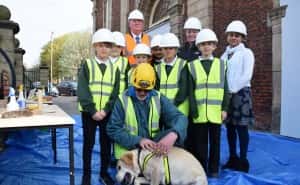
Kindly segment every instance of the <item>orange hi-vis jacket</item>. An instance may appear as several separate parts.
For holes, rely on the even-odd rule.
[[[128,59],[130,65],[132,65],[136,64],[135,60],[132,54],[134,47],[135,49],[136,44],[135,40],[130,33],[128,33],[125,35],[126,49],[125,53]],[[146,33],[142,33],[141,43],[143,43],[149,46],[150,46],[150,38]]]

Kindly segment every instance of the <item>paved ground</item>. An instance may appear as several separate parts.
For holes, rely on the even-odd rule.
[[[53,99],[53,103],[59,106],[67,113],[71,115],[78,114],[80,113],[78,111],[77,96],[58,96],[60,97],[56,97]]]

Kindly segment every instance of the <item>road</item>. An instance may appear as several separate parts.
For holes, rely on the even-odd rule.
[[[70,115],[79,114],[78,110],[77,97],[78,96],[60,96],[58,97],[54,97],[53,99],[53,103],[61,107],[64,111]]]

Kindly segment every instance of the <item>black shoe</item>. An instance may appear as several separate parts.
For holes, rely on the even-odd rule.
[[[100,176],[99,181],[100,181],[102,185],[114,185],[115,184],[113,179],[112,179],[108,173],[101,173]]]
[[[237,170],[243,172],[248,173],[249,171],[249,163],[247,159],[241,159],[240,158],[239,163]]]
[[[89,176],[83,176],[82,179],[81,185],[91,185],[91,177]]]
[[[230,157],[226,164],[222,166],[222,169],[225,169],[238,170],[239,166],[239,162],[240,162],[238,157]]]

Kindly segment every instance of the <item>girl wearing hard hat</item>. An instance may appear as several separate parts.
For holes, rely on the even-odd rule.
[[[254,54],[250,49],[245,47],[243,43],[247,34],[247,30],[245,25],[242,21],[236,20],[233,21],[227,26],[226,31],[228,45],[221,58],[227,61],[228,67],[227,73],[229,90],[232,95],[229,107],[229,113],[226,122],[228,143],[230,152],[228,161],[223,167],[223,169],[227,168],[240,171],[247,172],[249,171],[249,163],[247,159],[247,155],[249,139],[248,126],[254,123],[254,117],[252,109],[251,87],[251,83],[254,65]],[[237,134],[239,138],[240,150],[240,154],[238,157],[236,150]]]
[[[134,66],[133,64],[131,68],[128,72],[128,86],[132,85],[131,84],[131,77],[134,70],[136,66],[142,63],[150,63],[151,59],[151,52],[150,47],[145,44],[137,44],[133,51],[133,56],[135,60],[136,64]]]
[[[202,54],[199,58],[188,63],[188,68],[190,73],[189,88],[190,117],[193,121],[189,125],[186,143],[186,147],[200,162],[210,177],[218,177],[219,173],[220,149],[221,123],[226,117],[229,97],[228,96],[228,90],[226,82],[226,63],[218,58],[214,57],[213,53],[216,48],[218,40],[215,33],[209,29],[203,29],[198,34],[196,38],[196,44]]]
[[[199,32],[202,28],[202,25],[199,19],[195,17],[190,17],[185,21],[184,28],[185,38],[185,42],[183,46],[179,48],[178,55],[180,57],[188,61],[189,62],[198,58],[200,55],[201,54],[195,44],[196,37]]]
[[[111,142],[106,132],[106,128],[107,122],[115,101],[119,93],[119,88],[120,76],[119,71],[110,61],[109,57],[114,40],[110,30],[103,28],[98,30],[93,34],[92,41],[93,47],[95,51],[95,57],[90,59],[86,59],[80,72],[78,82],[78,89],[77,91],[80,111],[82,116],[83,136],[83,170],[82,185],[91,185],[91,163],[93,147],[95,142],[95,135],[98,126],[100,129],[100,141],[101,151],[100,155],[101,163],[100,175],[99,180],[102,184],[112,185],[115,183],[107,172],[111,155]]]
[[[179,40],[175,34],[171,33],[165,33],[161,39],[160,46],[162,49],[164,57],[161,61],[161,64],[155,66],[156,71],[157,73],[157,77],[156,88],[164,95],[186,116],[188,116],[188,88],[187,83],[188,72],[185,60],[177,56],[177,51],[180,46]]]
[[[120,72],[120,84],[119,93],[122,93],[126,88],[127,90],[128,73],[130,66],[126,57],[122,56],[125,46],[125,39],[122,33],[117,31],[116,31],[112,33],[114,40],[115,41],[112,47],[111,53],[110,55],[110,59],[115,67],[116,66],[117,66]]]

